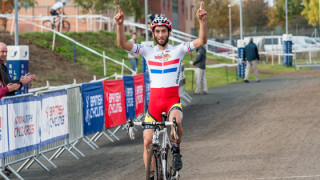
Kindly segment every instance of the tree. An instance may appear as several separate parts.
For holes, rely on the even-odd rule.
[[[305,8],[304,3],[301,2],[306,0],[287,0],[288,2],[288,20],[291,24],[294,23],[294,24],[298,23],[302,24],[305,23],[304,18],[301,18],[303,9]],[[285,0],[278,0],[276,1],[275,2],[275,6],[270,9],[269,18],[269,26],[285,25]]]
[[[0,13],[3,14],[9,14],[13,12],[14,6],[14,0],[1,0],[0,3]],[[27,8],[31,6],[32,8],[36,3],[36,1],[34,0],[20,0],[18,8]],[[6,29],[7,23],[7,19],[5,18],[1,18],[3,22],[4,30]]]
[[[267,15],[269,10],[268,3],[263,0],[245,0],[243,4],[243,21],[244,27],[250,27],[265,26],[267,25],[269,20]]]
[[[315,27],[315,26],[319,25],[319,0],[303,0],[303,3],[305,7],[303,11],[302,10],[302,14],[307,20],[308,18],[308,23]]]
[[[122,10],[125,15],[133,15],[135,16],[135,20],[137,20],[143,16],[144,14],[144,8],[141,8],[141,4],[140,0],[133,0],[119,1],[115,2],[114,0],[74,0],[75,4],[76,4],[83,8],[84,11],[87,12],[90,10],[91,12],[95,11],[99,12],[103,12],[109,9],[113,9],[117,12],[116,5],[120,5]]]
[[[209,36],[215,36],[220,34],[225,35],[227,35],[229,31],[229,10],[228,5],[232,3],[231,12],[232,31],[235,31],[240,26],[239,21],[239,8],[238,4],[233,4],[233,0],[196,0],[197,4],[196,11],[199,7],[201,1],[204,1],[204,8],[207,12],[208,13],[206,23],[208,31]],[[195,26],[198,30],[199,26],[199,25],[197,16],[195,16]]]

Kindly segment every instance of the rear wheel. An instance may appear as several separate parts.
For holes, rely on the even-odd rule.
[[[63,20],[62,23],[61,33],[62,32],[69,32],[70,28],[70,23],[67,21]],[[61,24],[60,22],[57,26],[57,31],[60,31],[60,24]]]
[[[50,20],[45,20],[44,22],[43,20],[42,26],[46,28],[43,28],[43,32],[49,32],[51,31],[47,29],[52,29],[52,24]]]
[[[150,171],[154,170],[154,180],[161,180],[161,160],[159,155],[159,151],[157,146],[152,145],[150,148],[148,155],[147,164],[146,179],[149,180],[150,178]]]

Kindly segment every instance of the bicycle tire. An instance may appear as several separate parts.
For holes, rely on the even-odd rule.
[[[50,20],[45,20],[44,22],[43,20],[42,26],[49,29],[52,29],[52,24]],[[49,32],[51,31],[43,28],[43,32]]]
[[[63,19],[62,24],[61,32],[69,32],[70,28],[70,23],[68,21],[64,20]],[[60,22],[57,26],[57,31],[60,31]]]
[[[167,179],[171,179],[172,175],[172,162],[173,158],[170,146],[167,144],[165,152],[167,154],[164,157],[166,161],[166,175]]]
[[[150,171],[153,163],[154,167],[154,180],[159,180],[163,179],[161,177],[162,172],[161,171],[161,160],[159,156],[159,151],[157,146],[153,145],[152,145],[149,150],[147,162],[146,180],[149,180],[150,178]]]

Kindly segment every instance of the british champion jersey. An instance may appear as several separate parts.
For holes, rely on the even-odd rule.
[[[183,43],[177,46],[168,45],[165,50],[159,50],[158,46],[152,47],[142,45],[134,44],[131,52],[135,53],[140,54],[144,57],[147,62],[150,76],[151,84],[151,88],[165,88],[179,86],[179,81],[181,68],[181,64],[182,60],[186,53],[195,49],[192,42],[186,42],[188,43]]]
[[[181,68],[181,64],[182,60],[186,53],[195,49],[193,42],[186,42],[188,43],[183,43],[177,46],[168,45],[165,50],[160,50],[158,46],[152,47],[142,45],[134,44],[131,52],[142,55],[145,59],[147,63],[150,77],[150,96],[148,112],[146,118],[148,117],[158,121],[162,121],[162,112],[166,112],[168,114],[169,110],[176,104],[180,104],[179,89],[180,76]]]

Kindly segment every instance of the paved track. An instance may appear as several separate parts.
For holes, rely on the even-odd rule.
[[[320,179],[320,123],[319,119],[320,111],[320,71],[311,71],[299,71],[278,77],[264,79],[260,82],[240,83],[210,89],[209,94],[205,96],[194,96],[192,104],[185,108],[183,125],[184,129],[182,148],[184,167],[181,171],[181,179],[185,180],[224,179],[276,179],[281,177],[291,179]],[[70,154],[64,153],[61,158],[54,161],[59,167],[48,172],[44,171],[36,164],[30,170],[25,170],[20,174],[26,179],[98,179],[123,180],[130,179],[135,180],[144,178],[144,168],[142,158],[142,131],[140,130],[135,140],[131,141],[124,133],[120,132],[121,141],[110,143],[107,139],[103,138],[98,141],[100,149],[93,151],[81,143],[79,147],[87,156],[76,161]]]

